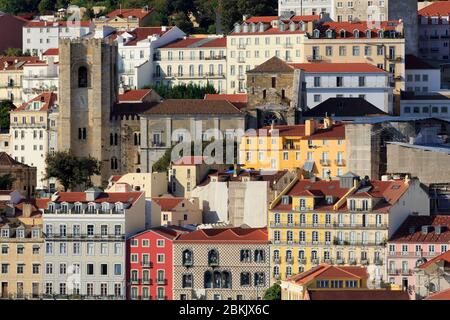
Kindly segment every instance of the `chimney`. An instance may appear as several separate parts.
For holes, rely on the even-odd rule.
[[[305,123],[305,136],[309,136],[315,133],[316,129],[316,121],[314,120],[306,120]]]
[[[167,26],[161,26],[161,30],[162,32],[166,32],[167,30]]]
[[[25,202],[22,207],[22,216],[25,218],[30,218],[32,213],[32,205],[31,203]]]
[[[324,129],[328,129],[332,127],[333,123],[332,119],[330,117],[326,116],[325,115],[324,122]]]

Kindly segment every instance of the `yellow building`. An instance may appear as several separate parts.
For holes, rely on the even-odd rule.
[[[15,218],[4,218],[0,220],[0,238],[1,246],[0,259],[0,284],[1,288],[0,295],[3,298],[22,299],[39,298],[42,292],[44,245],[44,240],[42,236],[42,219],[36,208],[31,203],[21,203],[15,206]]]
[[[312,270],[295,275],[281,282],[281,292],[282,300],[308,300],[309,290],[327,290],[331,289],[336,290],[344,290],[367,289],[367,284],[368,274],[366,268],[359,266],[336,266],[325,264],[320,264]]]
[[[16,106],[20,106],[22,103],[22,86],[23,66],[28,62],[35,62],[39,59],[36,57],[6,57],[0,57],[0,101],[5,100],[11,100]]]
[[[322,126],[315,120],[306,120],[304,125],[266,127],[246,134],[242,139],[240,146],[241,162],[248,168],[267,170],[290,170],[301,168],[304,176],[309,177],[313,175],[324,178],[335,177],[343,175],[347,171],[345,129],[344,123],[333,123],[331,119],[326,118]]]
[[[420,215],[429,215],[429,198],[417,179],[377,181],[362,180],[352,173],[348,173],[335,180],[318,180],[314,178],[306,180],[294,180],[270,206],[268,220],[269,233],[271,244],[272,281],[283,280],[297,273],[305,271],[322,263],[341,265],[365,265],[370,275],[370,284],[376,287],[382,284],[386,279],[384,263],[386,241],[412,211]]]

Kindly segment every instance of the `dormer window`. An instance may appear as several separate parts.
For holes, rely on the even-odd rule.
[[[256,32],[256,24],[255,23],[251,23],[250,25],[250,29],[252,33]]]
[[[87,209],[89,214],[90,213],[95,213],[96,207],[95,203],[89,203]]]
[[[103,204],[102,202],[101,209],[104,213],[107,213],[108,212],[110,208],[109,207],[109,203],[105,202]]]
[[[349,202],[349,209],[353,211],[354,210],[356,209],[356,201],[354,199],[350,199]]]
[[[370,39],[372,34],[371,30],[367,30],[366,33],[366,38]]]
[[[390,38],[396,38],[396,31],[392,30],[394,31],[390,31]]]
[[[78,214],[80,214],[82,211],[82,203],[78,203],[80,202],[74,204],[74,212]]]
[[[340,37],[342,38],[346,38],[346,31],[345,30],[341,30],[340,33]]]
[[[327,30],[326,32],[327,38],[333,38],[333,30]]]
[[[292,21],[289,25],[290,32],[291,31],[295,31],[296,29],[296,24],[293,22]]]
[[[264,32],[265,31],[265,27],[263,23],[259,23],[259,32]]]
[[[60,212],[63,213],[68,213],[69,211],[69,207],[68,203],[62,203],[61,205]]]
[[[240,24],[236,23],[234,26],[234,32],[239,33],[241,32],[241,28]]]
[[[39,238],[40,236],[40,230],[39,228],[35,228],[33,229],[32,230],[32,238]]]
[[[122,202],[117,202],[115,205],[115,210],[118,212],[123,212],[124,208],[124,206]]]
[[[326,203],[329,204],[333,204],[333,197],[331,196],[326,196]]]
[[[302,20],[299,24],[301,32],[302,31],[306,31],[306,25]]]
[[[3,228],[1,231],[1,237],[4,238],[9,238],[9,234],[10,234],[9,228]]]
[[[384,38],[384,31],[383,30],[379,30],[378,33],[378,38],[381,38],[379,39]]]
[[[279,25],[279,30],[281,31],[285,31],[285,24],[282,22],[280,22]]]
[[[25,236],[25,230],[22,228],[18,229],[16,229],[16,237],[19,238],[24,238]]]
[[[248,33],[249,32],[249,28],[248,24],[245,23],[241,26],[243,26],[243,31],[244,33]]]
[[[360,34],[359,30],[354,30],[353,32],[354,38],[360,38]]]
[[[300,206],[300,210],[305,210],[306,208],[306,199],[302,198],[301,198],[299,202]]]
[[[316,38],[320,38],[320,31],[316,29],[313,31],[313,37]]]
[[[282,196],[281,201],[282,204],[287,205],[289,204],[291,199],[290,196]]]

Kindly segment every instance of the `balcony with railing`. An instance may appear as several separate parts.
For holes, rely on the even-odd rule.
[[[114,234],[90,234],[82,233],[68,234],[70,233],[63,235],[50,233],[52,234],[45,234],[44,232],[44,238],[48,240],[67,240],[88,239],[98,239],[102,241],[124,241],[125,239],[125,235],[121,234],[118,235]]]
[[[145,268],[153,268],[153,263],[149,261],[142,261],[141,264],[142,267]]]
[[[167,279],[163,278],[157,278],[156,283],[158,285],[167,285]]]
[[[294,259],[291,257],[286,257],[286,263],[289,264],[294,264]]]
[[[321,165],[324,166],[330,166],[330,160],[328,159],[321,159],[320,162]]]
[[[307,61],[310,62],[314,62],[323,61],[324,59],[324,57],[320,55],[310,55],[312,56],[307,56]]]
[[[335,163],[336,166],[345,166],[346,164],[345,160],[343,159],[335,159],[334,163]]]
[[[388,60],[391,61],[398,62],[402,62],[403,60],[403,56],[399,55],[391,54],[390,53],[387,57]]]

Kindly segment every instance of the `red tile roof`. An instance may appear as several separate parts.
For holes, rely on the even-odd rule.
[[[48,56],[59,55],[59,49],[57,48],[50,48],[46,50],[43,54],[44,56]]]
[[[449,266],[450,266],[450,250],[439,255],[419,266],[420,269],[425,269],[434,264],[441,263],[439,262],[444,262],[444,265]]]
[[[135,203],[140,197],[144,195],[144,192],[101,192],[98,196],[93,202],[97,203],[101,203],[105,202],[112,203],[120,202],[125,203]],[[81,202],[91,202],[86,200],[86,192],[58,192],[59,197],[53,202],[59,203],[66,202],[70,203]],[[53,201],[50,199],[40,199],[43,204]]]
[[[228,101],[215,101],[195,99],[167,99],[160,103],[159,103],[143,113],[143,115],[165,115],[180,114],[184,115],[203,114],[212,114],[243,115],[241,111]]]
[[[177,238],[182,234],[188,232],[190,232],[190,230],[177,226],[159,226],[161,227],[156,227],[146,230],[135,235],[130,238],[131,239],[135,239],[144,236],[149,233],[155,233],[166,238],[170,240],[173,240]]]
[[[307,72],[312,73],[381,73],[386,74],[387,72],[371,64],[365,63],[298,63],[296,64],[290,64],[296,69],[301,69]]]
[[[424,61],[424,60],[414,55],[410,54],[407,54],[405,60],[405,68],[408,69],[418,70],[419,69],[435,69],[439,70],[439,68],[437,68]]]
[[[39,61],[39,57],[25,56],[20,56],[16,57],[12,56],[2,56],[4,57],[0,57],[0,71],[5,70],[22,70],[24,65],[27,63]]]
[[[202,229],[189,233],[181,235],[175,242],[193,243],[191,242],[214,243],[255,243],[268,244],[268,233],[266,228],[221,228],[219,229]]]
[[[324,35],[327,30],[335,30],[335,38],[341,38],[340,32],[345,29],[346,33],[345,38],[354,38],[354,31],[358,30],[360,34],[359,35],[360,38],[365,38],[366,36],[365,32],[368,30],[368,25],[371,24],[366,21],[362,21],[358,22],[325,22],[316,28]],[[377,32],[381,30],[386,31],[394,31],[400,23],[399,21],[384,21],[380,23],[380,27],[371,29],[371,37],[377,37]]]
[[[253,16],[255,17],[251,17],[244,21],[245,22],[249,24],[250,23],[261,23],[259,22],[266,23],[270,23],[275,20],[278,20],[281,18],[277,16]],[[285,19],[281,19],[284,22],[288,22],[292,21],[298,23],[302,21],[305,22],[320,20],[320,16],[318,15],[305,15],[301,16],[294,16],[290,18]]]
[[[439,292],[437,292],[428,296],[425,300],[450,300],[450,288]]]
[[[273,127],[274,131],[274,136],[291,137],[300,137],[305,140],[326,139],[345,139],[345,124],[343,123],[335,122],[331,128],[326,129],[325,130],[321,124],[312,135],[308,136],[305,135],[305,125],[276,125]],[[257,131],[251,131],[245,134],[247,136],[270,136],[271,129],[270,125],[262,128]]]
[[[205,100],[224,100],[228,101],[238,108],[239,109],[245,108],[247,106],[248,98],[247,94],[206,94],[205,96]]]
[[[0,152],[0,166],[9,166],[7,167],[15,166],[19,166],[28,168],[29,166],[23,163],[19,162],[14,159],[8,154],[5,152]],[[10,193],[7,194],[9,194],[13,191],[6,191]]]
[[[137,42],[144,40],[151,36],[156,35],[162,36],[163,35],[172,29],[172,27],[166,27],[163,31],[162,27],[139,27],[129,31],[120,31],[116,33],[113,38],[115,39],[119,35],[121,35],[125,33],[128,33],[134,37],[132,38],[125,43],[125,46],[131,46],[136,45]]]
[[[320,280],[347,279],[359,279],[357,280],[367,279],[369,276],[365,267],[359,266],[335,266],[326,264],[322,264],[307,271],[293,276],[287,279],[286,281],[293,282],[297,284],[305,284],[311,281],[316,279]]]
[[[450,243],[450,216],[442,215],[438,215],[434,216],[409,216],[401,226],[397,230],[388,242],[405,243]],[[434,226],[427,234],[423,234],[421,230],[421,226]],[[436,226],[442,226],[445,228],[442,232],[438,234],[435,229]],[[410,232],[412,228],[416,228],[414,232]]]
[[[425,7],[419,11],[419,15],[422,16],[431,16],[429,17],[438,16],[449,16],[450,14],[450,1],[437,1]]]
[[[355,290],[343,289],[339,290],[333,289],[327,290],[321,289],[315,290],[309,289],[308,294],[309,300],[349,300],[347,301],[356,300],[411,300],[407,291],[399,290],[389,290],[353,289]]]
[[[340,181],[336,180],[329,181],[325,180],[312,181],[310,180],[298,180],[286,195],[293,196],[302,196],[305,190],[316,193],[320,192],[325,196],[334,196],[334,203],[330,204],[326,203],[325,199],[318,200],[315,204],[314,211],[320,210],[321,211],[325,210],[334,211],[333,207],[335,203],[345,195],[350,190],[347,188],[340,188]],[[403,181],[397,180],[390,181],[370,181],[371,189],[367,193],[372,197],[381,199],[373,209],[374,212],[385,213],[389,212],[390,206],[396,203],[408,188],[408,184]],[[283,204],[279,203],[273,210],[275,211],[284,210],[292,211],[292,204]],[[346,202],[341,205],[338,211],[347,211],[347,205]],[[359,195],[357,190],[353,194]],[[349,198],[353,197],[349,194]]]
[[[152,200],[153,201],[158,204],[161,208],[161,211],[168,211],[172,210],[179,204],[185,200],[185,198],[179,197],[153,197]]]
[[[59,21],[55,22],[45,21],[29,21],[25,26],[26,28],[39,27],[78,27],[76,26],[85,27],[89,27],[94,24],[90,21],[77,21],[75,25],[74,22],[66,21]]]
[[[178,39],[164,46],[160,47],[160,49],[175,48],[226,48],[226,37],[215,38],[199,37],[191,37],[193,38]]]
[[[118,101],[121,102],[142,102],[146,96],[150,94],[152,91],[152,89],[139,89],[137,90],[129,90],[122,94],[118,94]]]
[[[57,101],[57,96],[55,93],[51,92],[44,92],[27,102],[21,105],[21,106],[14,110],[14,112],[17,111],[22,111],[26,110],[28,106],[30,106],[34,102],[38,101],[42,102],[41,107],[39,110],[30,109],[30,111],[46,111],[50,108],[54,106],[56,101]]]
[[[149,8],[147,11],[143,9],[137,8],[126,9],[122,8],[123,9],[117,9],[112,11],[106,15],[108,18],[112,18],[117,17],[127,18],[130,16],[142,19],[154,12],[154,8]]]

